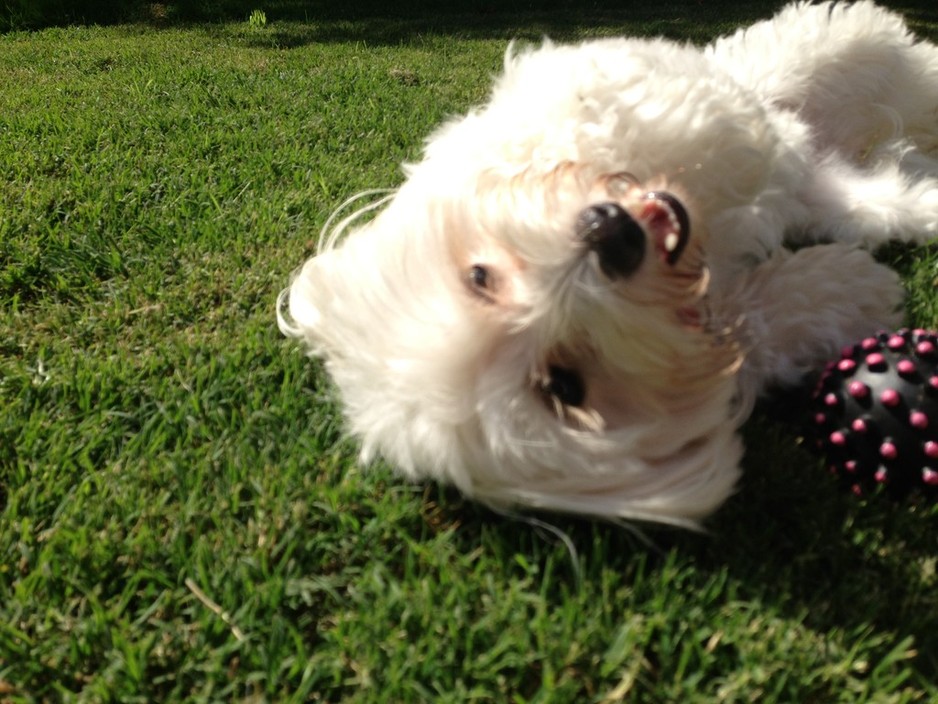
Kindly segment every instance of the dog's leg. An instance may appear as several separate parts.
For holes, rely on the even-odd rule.
[[[811,214],[805,231],[811,237],[860,244],[872,249],[893,240],[922,243],[938,238],[938,161],[919,153],[915,161],[917,175],[911,176],[906,172],[914,164],[884,163],[873,169],[863,170],[830,158],[817,167],[814,179],[806,184],[801,195]],[[922,175],[922,170],[932,170],[933,176]]]
[[[843,243],[808,247],[795,252],[780,250],[770,259],[756,267],[735,291],[730,291],[726,299],[714,301],[723,315],[740,320],[742,344],[749,350],[740,375],[743,399],[751,401],[769,386],[797,384],[807,374],[838,354],[843,346],[880,330],[890,329],[900,324],[903,290],[898,274],[878,263],[865,251]]]
[[[715,42],[707,54],[740,83],[748,87],[768,103],[795,112],[812,127],[815,144],[820,152],[833,152],[852,164],[876,163],[880,146],[906,138],[918,151],[938,158],[938,45],[916,39],[900,15],[866,0],[851,3],[791,4],[769,21],[761,22]]]
[[[938,175],[938,45],[924,41],[912,46],[908,56],[912,74],[908,83],[923,97],[918,102],[919,110],[907,116],[904,128],[905,135],[912,140],[917,147],[917,151],[931,157],[930,163],[931,173]]]

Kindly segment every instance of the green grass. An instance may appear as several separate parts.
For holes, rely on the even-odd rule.
[[[542,516],[568,538],[518,519],[497,516],[439,487],[405,485],[386,468],[360,472],[326,376],[277,333],[274,297],[312,248],[325,217],[346,195],[400,180],[398,163],[417,156],[423,136],[443,118],[483,98],[509,38],[645,32],[700,39],[767,12],[768,5],[688,3],[641,9],[492,11],[481,4],[436,15],[323,14],[308,21],[264,4],[268,22],[68,29],[0,36],[0,414],[0,702],[54,701],[661,702],[908,702],[938,698],[938,509],[842,494],[788,429],[760,415],[748,426],[747,472],[740,491],[710,523],[708,536],[649,528],[644,540],[619,527],[556,516]],[[910,289],[910,321],[938,326],[935,251],[898,249],[887,254],[904,273]],[[933,3],[905,4],[920,32],[938,35]]]

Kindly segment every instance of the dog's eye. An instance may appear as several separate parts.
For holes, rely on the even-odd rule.
[[[469,275],[470,283],[476,288],[483,289],[487,288],[489,281],[489,273],[486,267],[479,265],[474,265],[470,268]]]
[[[548,375],[544,385],[544,391],[565,406],[576,407],[582,406],[585,401],[586,390],[582,377],[576,371],[557,366],[549,366]]]
[[[467,275],[467,284],[471,291],[488,301],[491,301],[494,291],[494,278],[487,266],[476,264],[469,268]]]

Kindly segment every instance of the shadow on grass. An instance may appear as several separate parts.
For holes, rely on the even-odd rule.
[[[879,495],[859,499],[843,489],[823,469],[821,460],[803,447],[793,431],[758,413],[745,431],[748,449],[738,493],[706,524],[704,533],[641,524],[625,527],[563,515],[535,514],[548,528],[492,512],[459,496],[454,490],[428,487],[422,501],[434,518],[428,524],[457,525],[467,553],[482,543],[509,562],[515,554],[533,562],[559,552],[570,552],[564,568],[554,568],[555,588],[545,590],[546,597],[562,603],[565,590],[580,588],[584,581],[598,582],[601,569],[614,569],[627,585],[639,575],[678,565],[686,575],[686,589],[706,591],[723,575],[728,581],[722,599],[762,604],[819,632],[859,632],[872,623],[881,632],[913,636],[918,656],[913,665],[926,682],[938,679],[938,601],[927,565],[934,565],[938,511],[914,498],[900,503]]]
[[[114,24],[132,21],[155,27],[198,25],[210,28],[213,23],[247,22],[253,11],[262,10],[268,24],[253,31],[250,42],[263,47],[292,48],[315,43],[362,42],[372,45],[403,43],[428,35],[480,38],[510,38],[537,39],[547,35],[562,40],[593,33],[599,27],[620,27],[623,32],[701,42],[740,26],[769,16],[788,0],[717,0],[675,0],[653,3],[630,0],[591,0],[576,2],[561,0],[470,0],[456,4],[442,0],[405,0],[395,3],[373,0],[350,2],[344,0],[168,0],[163,2],[115,0],[108,7],[86,2],[73,7],[53,2],[20,12],[15,2],[8,8],[0,7],[0,31],[75,23]],[[925,35],[936,32],[938,9],[932,0],[878,0],[881,4],[903,12],[914,29]]]
[[[559,1],[535,2],[520,0],[498,3],[486,0],[464,3],[444,3],[437,0],[418,0],[396,5],[374,2],[342,3],[330,1],[320,2],[276,2],[266,12],[269,25],[251,32],[247,42],[259,47],[294,48],[316,43],[359,42],[369,45],[391,45],[413,41],[428,36],[446,36],[483,39],[524,39],[537,41],[547,36],[560,40],[568,40],[594,33],[600,27],[623,33],[663,37],[700,43],[744,25],[769,16],[785,4],[785,0],[775,0],[706,2],[702,0],[678,0],[662,3],[604,0],[576,3]],[[883,2],[904,13],[914,28],[926,33],[938,23],[938,11],[932,2],[907,2]]]
[[[372,45],[396,44],[429,35],[451,36],[464,38],[527,39],[538,40],[545,36],[566,40],[582,35],[597,27],[621,26],[623,31],[695,41],[704,41],[730,28],[765,16],[781,5],[779,1],[710,5],[696,0],[663,4],[598,2],[576,6],[568,3],[510,3],[498,5],[483,3],[458,4],[420,9],[419,4],[383,11],[367,5],[340,11],[334,7],[325,7],[321,12],[305,16],[309,23],[274,26],[269,37],[257,32],[255,42],[273,42],[285,48],[320,42],[362,42]]]

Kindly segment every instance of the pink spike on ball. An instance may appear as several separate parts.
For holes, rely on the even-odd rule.
[[[915,363],[907,359],[903,359],[896,363],[896,368],[899,373],[903,375],[910,375],[914,374],[917,370]]]
[[[840,371],[845,373],[852,372],[857,366],[856,362],[852,359],[842,359],[836,366]]]
[[[895,389],[886,389],[881,393],[880,398],[881,403],[885,406],[890,407],[898,406],[901,401],[901,396]]]
[[[887,440],[880,445],[879,451],[881,456],[886,459],[892,460],[898,457],[898,449],[894,443]]]
[[[854,398],[866,398],[870,392],[870,387],[860,381],[854,381],[849,384],[847,389],[850,396]]]
[[[901,335],[896,334],[891,336],[887,342],[887,347],[893,351],[897,351],[905,348],[906,343],[906,339]]]

